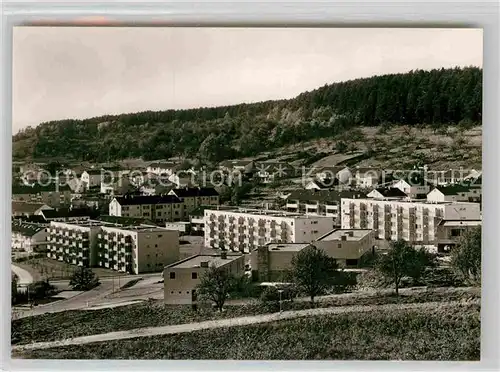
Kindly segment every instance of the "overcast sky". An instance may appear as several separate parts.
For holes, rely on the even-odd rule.
[[[293,97],[300,93],[326,84],[355,78],[420,69],[473,65],[482,67],[482,29],[345,29],[176,28],[22,27],[18,27],[14,29],[13,50],[13,133],[29,125],[34,126],[44,121],[68,118],[85,118],[104,114],[223,105]]]

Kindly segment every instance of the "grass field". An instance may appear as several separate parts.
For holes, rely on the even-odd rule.
[[[287,360],[326,359],[341,360],[480,360],[480,306],[472,304],[465,304],[439,310],[388,310],[365,313],[351,313],[286,320],[266,324],[207,330],[182,334],[132,339],[29,351],[12,357],[54,359],[180,359]]]
[[[279,310],[275,307],[264,307],[258,304],[227,306],[222,314],[210,309],[202,309],[198,312],[194,312],[190,306],[179,306],[165,305],[159,300],[115,308],[90,311],[69,311],[40,315],[33,318],[33,323],[30,317],[13,320],[11,328],[11,344],[22,344],[34,341],[50,341],[80,336],[145,327],[169,325],[196,322],[213,319],[254,315]],[[470,289],[437,289],[430,291],[413,293],[396,297],[391,295],[341,296],[335,296],[324,300],[314,306],[323,307],[361,305],[379,305],[395,303],[422,303],[427,302],[473,300],[480,298],[480,288]],[[293,303],[283,303],[283,310],[298,310],[311,308],[311,304],[307,302],[295,302]]]
[[[47,258],[37,258],[22,262],[16,263],[14,264],[26,270],[33,276],[34,281],[38,281],[46,278],[53,279],[69,279],[74,271],[77,267],[76,265],[72,265],[67,263]],[[127,274],[104,268],[92,268],[95,274],[101,278],[106,277],[122,275],[126,275]]]

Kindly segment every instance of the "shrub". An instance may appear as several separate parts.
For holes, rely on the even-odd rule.
[[[83,291],[89,290],[99,285],[100,284],[99,279],[91,269],[83,267],[78,267],[74,272],[70,280],[69,284],[74,290]]]

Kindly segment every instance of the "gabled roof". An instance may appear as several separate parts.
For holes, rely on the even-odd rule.
[[[252,160],[226,160],[219,163],[219,166],[226,167],[230,168],[238,166],[241,167],[245,167],[252,163],[254,161]]]
[[[334,186],[338,186],[339,184],[339,180],[336,178],[332,179],[328,178],[326,178],[322,180],[316,179],[312,181],[315,184],[321,189],[329,189],[333,187]]]
[[[30,237],[33,236],[39,232],[45,230],[46,227],[43,225],[25,222],[20,220],[13,220],[11,224],[12,232],[15,232],[20,233],[24,236]]]
[[[33,203],[16,201],[12,201],[12,212],[15,213],[34,213],[43,207],[47,208],[47,205],[42,203]]]
[[[87,209],[83,208],[77,208],[79,209],[74,208],[76,209],[70,209],[48,210],[44,210],[41,212],[45,219],[66,218],[87,217],[91,217],[93,213]]]
[[[444,195],[450,196],[454,195],[458,195],[460,193],[465,193],[469,191],[470,190],[466,187],[458,184],[454,185],[444,186],[437,186],[432,190],[436,189],[439,191]]]
[[[183,188],[174,188],[172,191],[176,196],[180,198],[189,197],[202,197],[213,196],[217,196],[220,194],[212,187],[203,187],[199,188],[195,187],[187,187]]]
[[[431,184],[430,182],[424,179],[422,175],[416,174],[412,174],[399,178],[395,177],[394,179],[396,184],[399,181],[404,181],[410,185],[411,186],[427,186]]]
[[[67,185],[58,185],[54,183],[50,183],[48,186],[44,186],[37,184],[33,184],[32,186],[24,185],[12,185],[12,195],[21,194],[37,194],[41,192],[58,192],[71,191],[71,188]]]
[[[177,196],[171,195],[156,195],[154,196],[129,196],[117,197],[115,198],[120,205],[147,205],[166,204],[181,203],[181,200]]]
[[[407,196],[404,192],[397,188],[389,187],[387,188],[376,188],[375,191],[376,191],[382,195],[382,196],[387,198],[398,197],[407,197]]]

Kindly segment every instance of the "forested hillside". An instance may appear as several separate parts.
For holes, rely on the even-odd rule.
[[[69,159],[99,161],[138,157],[148,160],[176,156],[199,157],[205,160],[216,161],[239,156],[249,156],[267,150],[311,139],[335,136],[356,126],[375,126],[384,124],[403,125],[427,124],[432,125],[452,125],[464,121],[480,124],[482,107],[482,68],[462,68],[421,71],[372,77],[327,85],[289,100],[272,101],[223,107],[182,110],[150,111],[92,118],[83,120],[64,120],[47,122],[20,132],[13,137],[13,155],[14,159],[61,157]]]

